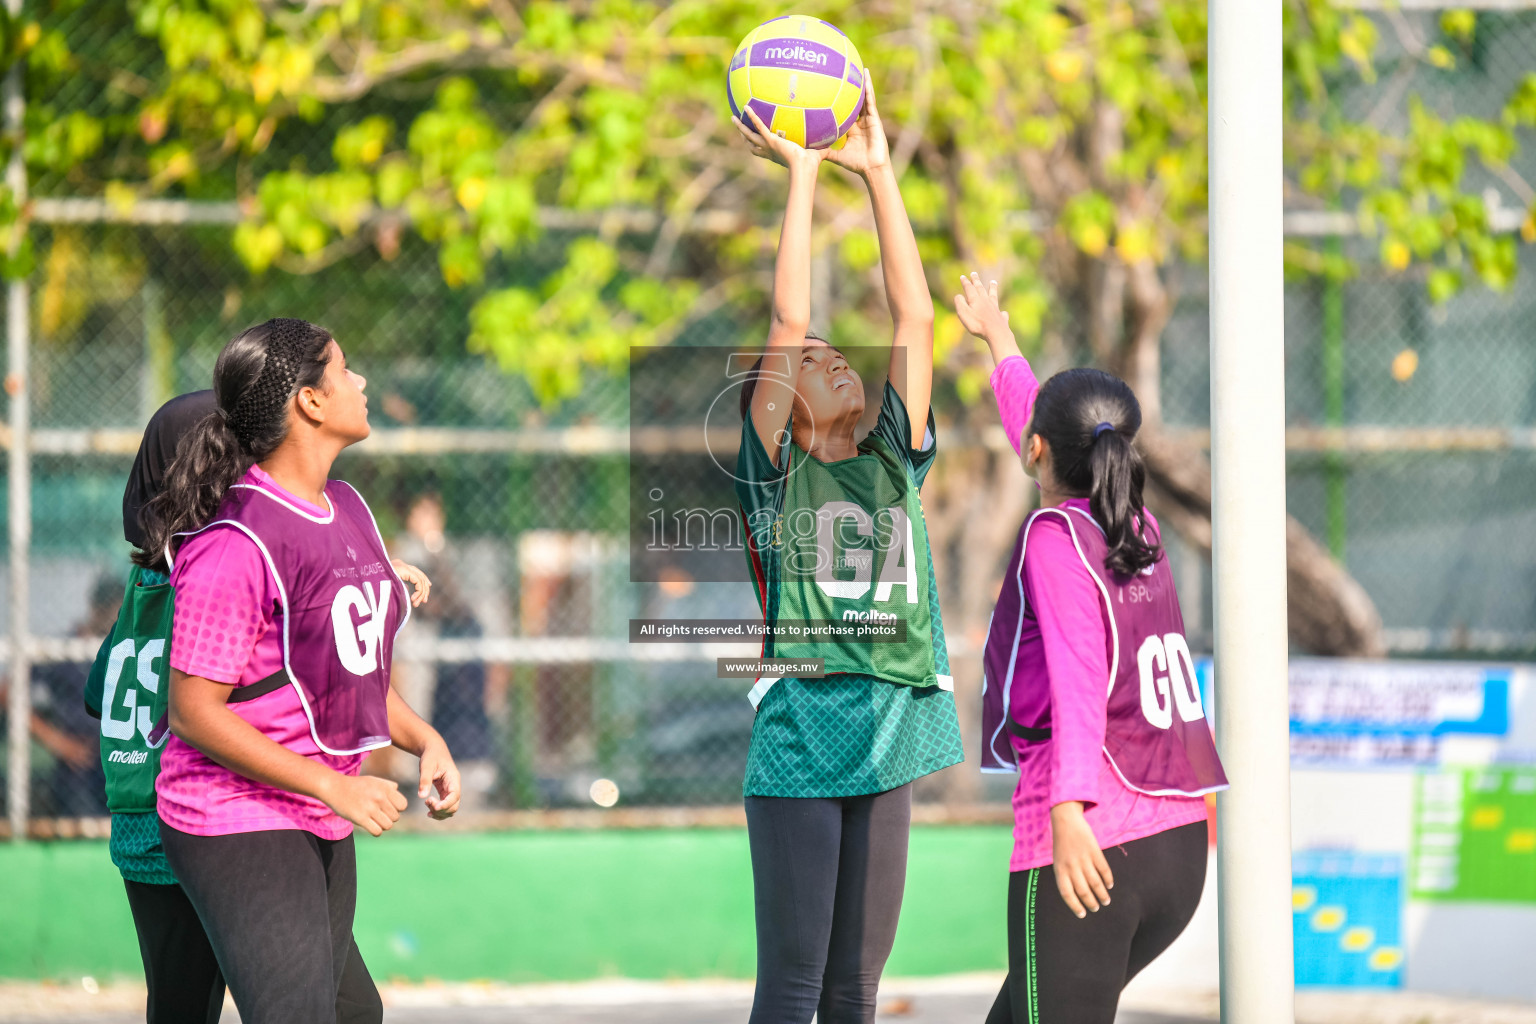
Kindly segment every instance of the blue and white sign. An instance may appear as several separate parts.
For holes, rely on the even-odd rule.
[[[1289,697],[1292,734],[1444,735],[1454,733],[1502,736],[1509,731],[1510,670],[1483,666],[1418,662],[1377,662],[1313,659],[1298,659],[1291,661]]]
[[[1481,737],[1496,741],[1510,733],[1510,695],[1513,670],[1507,667],[1456,663],[1295,658],[1290,662],[1289,703],[1292,758],[1295,763],[1355,765],[1431,765],[1440,763],[1443,737]],[[1211,708],[1211,659],[1203,659],[1196,665],[1207,709]]]
[[[1299,659],[1291,663],[1289,696],[1292,757],[1294,762],[1374,764],[1437,764],[1441,759],[1441,738],[1452,735],[1500,737],[1509,733],[1510,670],[1485,666],[1427,662],[1381,662]]]

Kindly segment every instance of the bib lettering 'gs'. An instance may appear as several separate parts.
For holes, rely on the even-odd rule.
[[[277,584],[282,605],[280,617],[286,673],[300,696],[316,744],[328,754],[355,754],[390,743],[386,703],[394,639],[410,612],[407,588],[394,571],[371,512],[352,486],[331,480],[324,493],[332,510],[330,518],[317,518],[260,487],[242,484],[231,487],[211,525],[233,525],[255,541]]]
[[[156,809],[155,780],[159,771],[161,752],[168,735],[167,707],[169,674],[168,657],[173,615],[173,594],[169,582],[144,585],[146,571],[136,566],[130,575],[118,619],[100,649],[88,677],[84,697],[88,709],[99,714],[100,747],[108,809],[113,813],[142,813]]]
[[[1174,585],[1165,555],[1135,577],[1120,576],[1107,567],[1108,544],[1099,525],[1085,511],[1071,507],[1039,509],[1022,526],[992,619],[984,655],[982,771],[1016,771],[1017,760],[1009,722],[1025,742],[1048,741],[1048,724],[1021,722],[1010,718],[1010,709],[1019,706],[1015,686],[1019,640],[1028,611],[1024,594],[1023,566],[1030,528],[1043,516],[1055,516],[1065,522],[1085,568],[1093,578],[1106,609],[1110,631],[1107,717],[1104,752],[1121,778],[1134,791],[1152,795],[1198,795],[1227,787],[1227,782],[1206,719]]]

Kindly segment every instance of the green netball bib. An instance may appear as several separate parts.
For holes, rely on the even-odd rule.
[[[788,460],[782,518],[777,525],[778,558],[776,620],[828,620],[840,623],[905,624],[905,638],[898,641],[846,642],[776,640],[771,655],[780,658],[823,658],[827,673],[859,673],[906,685],[953,687],[945,665],[938,664],[931,600],[931,561],[920,499],[904,460],[883,438],[872,434],[861,443],[859,457],[824,464],[791,445],[784,450]],[[760,680],[754,696],[766,691]]]
[[[100,714],[100,745],[109,811],[117,814],[156,810],[155,780],[159,772],[161,751],[168,735],[167,706],[169,674],[168,662],[173,610],[173,594],[170,582],[141,586],[144,569],[135,567],[130,577],[117,622],[98,653],[86,686],[85,703]]]

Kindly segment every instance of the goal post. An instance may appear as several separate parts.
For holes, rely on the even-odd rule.
[[[1285,417],[1284,394],[1281,24],[1281,0],[1210,0],[1208,36],[1209,61],[1211,429],[1216,732],[1231,788],[1218,797],[1218,875],[1222,1020],[1228,1024],[1292,1024],[1294,1017],[1287,674]]]

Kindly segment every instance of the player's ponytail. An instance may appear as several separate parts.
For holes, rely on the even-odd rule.
[[[1039,435],[1050,445],[1053,468],[1059,483],[1071,494],[1088,498],[1092,515],[1104,531],[1109,548],[1107,564],[1116,573],[1132,575],[1155,562],[1162,552],[1156,536],[1148,536],[1143,494],[1146,473],[1143,460],[1132,443],[1141,424],[1141,410],[1132,390],[1121,380],[1102,371],[1085,367],[1065,371],[1050,378],[1038,393],[1029,432]]]
[[[330,332],[300,319],[277,318],[247,329],[224,346],[213,369],[216,410],[199,422],[180,439],[161,491],[143,507],[139,516],[145,535],[145,547],[133,556],[141,566],[164,569],[164,554],[176,534],[200,529],[210,521],[228,489],[253,465],[271,455],[288,435],[290,399],[304,387],[323,389]]]

